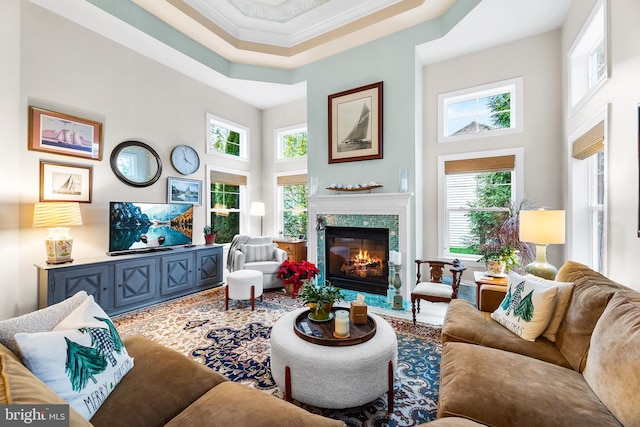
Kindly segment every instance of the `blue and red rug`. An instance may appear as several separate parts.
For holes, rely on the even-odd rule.
[[[219,288],[115,317],[114,322],[123,337],[140,334],[180,352],[227,376],[230,380],[239,382],[282,398],[284,392],[277,387],[270,373],[269,364],[271,327],[280,317],[293,308],[303,306],[299,300],[293,300],[281,292],[265,292],[264,302],[257,302],[255,311],[251,311],[248,303],[232,302],[229,311],[224,311],[224,290]],[[424,325],[414,326],[411,321],[383,315],[396,331],[398,339],[398,366],[394,389],[394,413],[387,413],[387,396],[382,396],[376,400],[360,407],[341,410],[323,409],[296,402],[300,406],[312,412],[343,421],[349,426],[367,427],[398,426],[413,426],[434,419],[436,411],[441,348],[439,327]]]

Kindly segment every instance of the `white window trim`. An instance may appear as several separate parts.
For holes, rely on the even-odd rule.
[[[249,234],[250,226],[250,217],[249,213],[250,207],[249,197],[250,191],[249,187],[251,182],[250,176],[250,172],[240,170],[221,167],[207,164],[205,165],[206,177],[204,200],[206,208],[205,211],[205,224],[209,224],[211,212],[211,173],[213,170],[221,172],[245,176],[247,180],[247,186],[241,186],[240,193],[240,221],[239,234]]]
[[[274,230],[276,230],[277,235],[280,236],[280,232],[284,231],[283,214],[283,208],[282,208],[284,200],[283,188],[277,184],[278,177],[282,176],[286,176],[306,174],[308,175],[308,169],[301,169],[299,170],[295,170],[283,172],[278,172],[274,173],[273,180],[273,185],[276,190],[276,201],[275,205],[274,226]],[[307,236],[309,231],[307,230]],[[310,196],[309,190],[308,195]],[[309,223],[307,226],[309,227]]]
[[[438,142],[441,143],[489,137],[523,132],[524,128],[523,95],[523,76],[510,79],[491,83],[483,85],[440,94],[438,96]],[[514,123],[513,127],[504,129],[500,129],[463,135],[445,136],[445,131],[447,128],[447,123],[446,106],[452,103],[481,97],[498,93],[497,89],[506,87],[508,86],[514,86],[512,101],[513,105],[511,119]],[[515,114],[512,113],[515,108]]]
[[[447,240],[448,230],[447,226],[445,194],[445,162],[449,161],[471,159],[511,155],[515,156],[515,164],[513,188],[515,200],[522,200],[524,193],[524,147],[516,147],[518,148],[481,151],[460,153],[438,156],[438,257],[445,259],[452,259],[457,258],[464,261],[467,266],[480,267],[484,265],[477,262],[480,256],[457,254],[453,256],[446,254],[445,249],[445,243]]]
[[[571,259],[589,265],[594,265],[594,250],[591,246],[586,253],[588,258],[585,259],[584,255],[580,255],[576,247],[581,245],[576,242],[577,238],[573,229],[580,228],[580,224],[576,217],[575,207],[576,201],[576,196],[573,191],[574,185],[584,185],[582,177],[576,179],[574,170],[577,164],[585,161],[575,159],[571,156],[572,151],[571,147],[576,140],[599,122],[604,120],[604,181],[603,218],[604,229],[602,238],[604,242],[602,266],[602,274],[606,275],[608,272],[608,199],[609,195],[608,178],[608,144],[610,105],[608,104],[599,110],[568,136],[568,154],[567,159],[568,181],[567,228],[566,226],[567,241],[565,245],[566,259]],[[589,238],[590,243],[594,242],[593,229],[590,223],[588,227],[590,233]],[[592,197],[591,191],[589,191],[588,198]],[[593,212],[590,208],[589,215],[591,216]],[[590,179],[594,174],[589,173]],[[590,198],[587,203],[591,204]],[[587,165],[591,169],[591,165]]]
[[[250,128],[245,126],[217,116],[210,113],[206,113],[205,128],[205,147],[206,153],[223,158],[243,161],[249,163],[250,161]],[[240,142],[240,156],[236,156],[223,153],[210,149],[209,144],[209,138],[210,124],[211,122],[216,123],[229,129],[239,133],[241,135]]]
[[[571,116],[582,108],[600,89],[610,78],[609,38],[608,11],[608,0],[598,0],[595,4],[591,12],[571,46],[567,54],[567,68],[568,114]],[[587,89],[579,100],[573,101],[574,93],[574,79],[573,75],[575,70],[573,57],[590,28],[600,11],[601,7],[603,12],[604,38],[605,70],[604,77],[597,84],[589,88],[589,54],[596,45],[592,43],[581,48],[586,59],[586,64],[579,68],[586,74],[583,76],[587,82]]]
[[[276,163],[284,163],[300,161],[306,161],[307,156],[302,156],[290,158],[286,158],[282,157],[283,155],[281,140],[282,135],[301,132],[308,132],[308,128],[306,123],[301,123],[303,124],[299,124],[277,129],[274,130],[274,146],[275,152],[274,159],[276,159]]]

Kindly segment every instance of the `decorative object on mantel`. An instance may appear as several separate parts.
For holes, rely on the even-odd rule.
[[[378,183],[374,181],[369,182],[361,184],[349,184],[345,185],[341,184],[332,184],[325,189],[336,191],[336,195],[343,191],[350,192],[367,191],[367,193],[370,193],[370,190],[376,188],[380,188],[384,185]]]

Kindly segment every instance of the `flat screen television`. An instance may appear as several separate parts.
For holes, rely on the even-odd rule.
[[[193,228],[193,205],[187,204],[149,203],[127,202],[110,202],[109,217],[109,255],[116,255],[164,250],[168,250],[176,246],[188,246],[192,244]]]

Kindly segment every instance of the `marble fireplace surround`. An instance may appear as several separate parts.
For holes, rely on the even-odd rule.
[[[307,244],[308,258],[311,262],[315,262],[322,271],[324,267],[324,253],[319,254],[320,249],[324,250],[324,232],[316,229],[318,217],[334,219],[340,218],[340,226],[380,227],[379,222],[387,222],[396,223],[395,218],[397,218],[397,231],[390,229],[390,250],[396,250],[402,253],[403,264],[400,277],[402,282],[401,295],[408,300],[410,296],[410,285],[408,264],[410,251],[410,203],[413,193],[371,193],[363,194],[344,193],[333,195],[308,196],[308,217],[310,231]],[[343,220],[364,215],[365,221],[360,220],[353,224],[348,224]],[[375,217],[379,217],[381,221],[376,221]],[[320,277],[324,277],[324,271]]]

